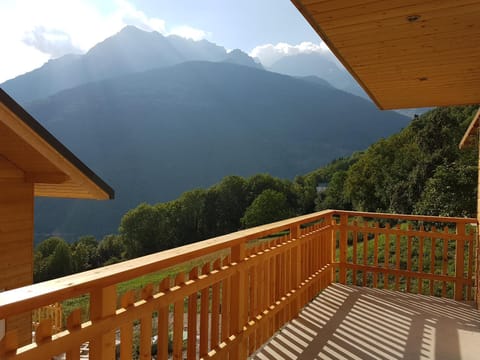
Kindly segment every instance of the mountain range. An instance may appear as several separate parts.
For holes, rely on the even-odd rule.
[[[228,52],[223,48],[206,41],[195,42],[177,37],[168,37],[128,27],[118,34],[97,45],[84,55],[67,56],[50,62],[40,68],[0,85],[89,166],[116,190],[116,199],[108,202],[52,199],[39,199],[36,204],[36,239],[40,240],[49,234],[58,234],[70,240],[82,234],[92,234],[99,237],[116,231],[121,217],[126,211],[142,202],[168,201],[193,188],[210,186],[225,176],[233,174],[245,176],[261,173],[287,178],[306,173],[334,159],[365,148],[370,144],[399,130],[407,125],[409,119],[394,112],[381,112],[369,101],[336,88],[325,79],[312,76],[293,77],[266,70],[258,62],[239,50]]]

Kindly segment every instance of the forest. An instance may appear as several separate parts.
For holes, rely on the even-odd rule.
[[[395,135],[377,142],[364,151],[355,153],[348,157],[337,159],[326,166],[291,180],[280,179],[266,174],[259,174],[246,178],[238,176],[228,176],[210,188],[187,191],[174,201],[152,204],[143,203],[124,214],[119,225],[118,233],[109,235],[99,240],[92,236],[82,236],[70,244],[60,237],[49,237],[38,244],[35,250],[34,280],[37,282],[114,263],[247,228],[328,208],[365,211],[450,216],[474,216],[476,211],[477,157],[477,147],[460,151],[458,145],[477,108],[473,106],[454,107],[437,108],[413,119],[409,125]],[[317,185],[328,184],[324,188]]]

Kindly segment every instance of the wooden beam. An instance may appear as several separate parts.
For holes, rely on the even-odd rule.
[[[23,179],[24,177],[24,172],[19,168],[7,159],[1,155],[0,156],[0,181],[3,180],[14,180]]]
[[[36,183],[49,184],[60,184],[64,183],[70,179],[67,175],[61,172],[56,172],[58,173],[25,173],[25,181],[28,182],[38,184]]]

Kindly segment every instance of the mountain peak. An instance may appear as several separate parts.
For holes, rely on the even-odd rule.
[[[29,102],[52,95],[57,92],[87,83],[143,71],[170,66],[189,61],[206,61],[219,62],[227,59],[227,53],[225,48],[207,41],[195,41],[175,36],[165,36],[155,31],[145,31],[129,24],[116,34],[95,45],[86,54],[74,57],[66,57],[48,63],[37,69],[1,84],[4,89],[22,103]]]
[[[254,59],[240,49],[235,49],[229,52],[228,52],[224,62],[232,63],[233,64],[252,67],[260,69],[264,69],[262,65],[254,60]]]

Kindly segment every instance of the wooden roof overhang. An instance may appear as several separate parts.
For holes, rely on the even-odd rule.
[[[480,1],[464,0],[427,0],[423,1],[401,0],[291,0],[332,51],[381,109],[391,109],[469,104],[480,103],[480,68],[479,64],[480,52]]]
[[[4,91],[0,88],[0,181],[16,180],[21,179],[34,184],[34,196],[93,199],[101,200],[114,198],[114,190],[95,174]]]

